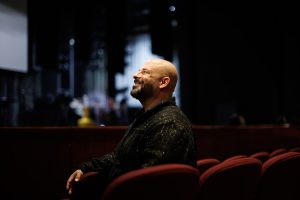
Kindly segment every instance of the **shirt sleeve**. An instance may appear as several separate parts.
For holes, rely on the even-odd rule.
[[[113,164],[115,160],[115,153],[113,152],[108,154],[107,154],[99,158],[94,158],[89,161],[84,162],[80,167],[80,168],[84,173],[92,171],[103,171],[103,170],[108,172],[111,167]]]

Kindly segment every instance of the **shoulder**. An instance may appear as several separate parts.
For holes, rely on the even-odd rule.
[[[185,115],[179,107],[172,105],[170,106],[166,106],[164,107],[155,114],[153,120],[156,121],[157,124],[165,124],[165,123],[177,125],[183,126],[182,125],[186,126],[190,126],[191,123],[190,122],[186,115]]]

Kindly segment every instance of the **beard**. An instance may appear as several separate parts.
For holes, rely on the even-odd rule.
[[[147,98],[153,96],[154,92],[154,90],[153,85],[149,84],[146,83],[146,84],[142,82],[143,83],[139,82],[141,83],[138,83],[138,85],[133,86],[131,92],[130,91],[131,96],[141,101],[142,101]]]

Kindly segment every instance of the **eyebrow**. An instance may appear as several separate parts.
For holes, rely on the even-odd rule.
[[[145,68],[141,68],[143,69],[140,69],[140,71],[145,72],[151,72],[151,70]]]

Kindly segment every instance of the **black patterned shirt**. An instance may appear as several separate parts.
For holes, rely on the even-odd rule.
[[[114,152],[107,154],[99,158],[95,158],[82,164],[81,169],[83,172],[94,171],[104,171],[110,180],[124,173],[132,170],[160,164],[173,163],[180,163],[190,165],[196,168],[196,147],[194,134],[190,122],[183,112],[176,105],[174,97],[169,100],[161,103],[148,111],[140,110],[135,119],[128,128],[124,136],[115,149]]]

